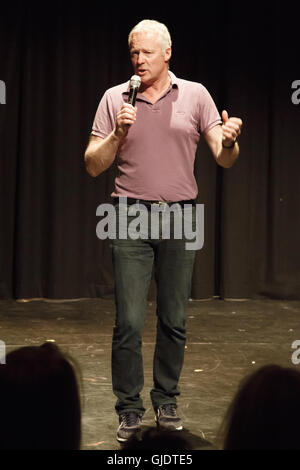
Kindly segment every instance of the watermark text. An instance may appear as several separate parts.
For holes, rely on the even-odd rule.
[[[6,346],[4,341],[0,340],[0,365],[5,364],[6,364]]]
[[[0,104],[6,104],[6,85],[4,81],[0,80]]]
[[[291,88],[295,90],[292,94],[291,99],[293,104],[295,105],[299,105],[300,103],[300,80],[294,80],[291,86]]]
[[[166,240],[170,239],[185,240],[185,246],[186,250],[201,250],[204,244],[204,204],[195,204],[195,217],[193,221],[193,208],[192,204],[185,204],[182,206],[177,203],[155,203],[147,207],[141,202],[136,203],[131,205],[127,205],[127,197],[120,197],[119,212],[117,213],[116,208],[113,204],[105,203],[98,206],[96,212],[97,216],[102,217],[96,227],[96,233],[98,238],[102,240],[109,239],[119,239],[123,240],[128,239],[134,240],[141,239],[145,240],[148,239],[156,240],[161,239]]]
[[[294,340],[291,346],[292,349],[296,349],[295,350],[292,355],[291,360],[294,365],[299,365],[300,363],[300,340]]]

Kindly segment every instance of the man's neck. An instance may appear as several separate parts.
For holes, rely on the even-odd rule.
[[[154,102],[167,91],[170,85],[171,81],[168,71],[167,72],[163,77],[151,84],[147,85],[148,84],[142,85],[140,92],[152,102]]]

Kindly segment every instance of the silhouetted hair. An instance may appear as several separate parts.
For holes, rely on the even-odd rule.
[[[220,434],[223,439],[223,446],[224,450],[243,449],[300,449],[300,436],[299,432],[300,412],[299,400],[300,394],[300,372],[295,369],[281,367],[277,365],[267,365],[262,367],[243,380],[228,410],[223,423]]]
[[[0,431],[0,449],[58,449],[75,450],[80,448],[81,432],[81,415],[80,394],[73,360],[62,353],[56,344],[47,342],[40,346],[31,346],[23,347],[9,353],[6,358],[6,364],[0,366],[0,398],[1,402]]]
[[[129,439],[122,447],[122,450],[165,450],[191,450],[191,445],[188,440],[183,436],[181,432],[175,431],[163,431],[155,428],[151,428],[143,433],[141,442],[134,438]]]

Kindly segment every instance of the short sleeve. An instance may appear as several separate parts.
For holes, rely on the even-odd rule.
[[[222,124],[222,120],[215,104],[210,94],[206,88],[201,85],[199,105],[199,133],[203,134],[207,133],[211,128],[217,125]]]
[[[113,130],[115,126],[115,113],[113,107],[111,98],[108,91],[106,91],[101,100],[98,106],[94,120],[92,128],[92,134],[98,136],[102,138],[106,138]]]

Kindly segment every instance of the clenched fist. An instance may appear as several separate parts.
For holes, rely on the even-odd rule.
[[[136,119],[137,107],[133,107],[131,104],[125,103],[124,103],[121,108],[116,117],[116,122],[115,133],[120,139],[124,138],[127,134],[130,127],[134,123]]]
[[[237,138],[241,133],[242,124],[243,124],[241,119],[235,117],[229,118],[228,115],[227,111],[224,110],[222,113],[222,118],[223,122],[222,129],[223,136],[222,137],[222,144],[226,147],[230,148]]]

